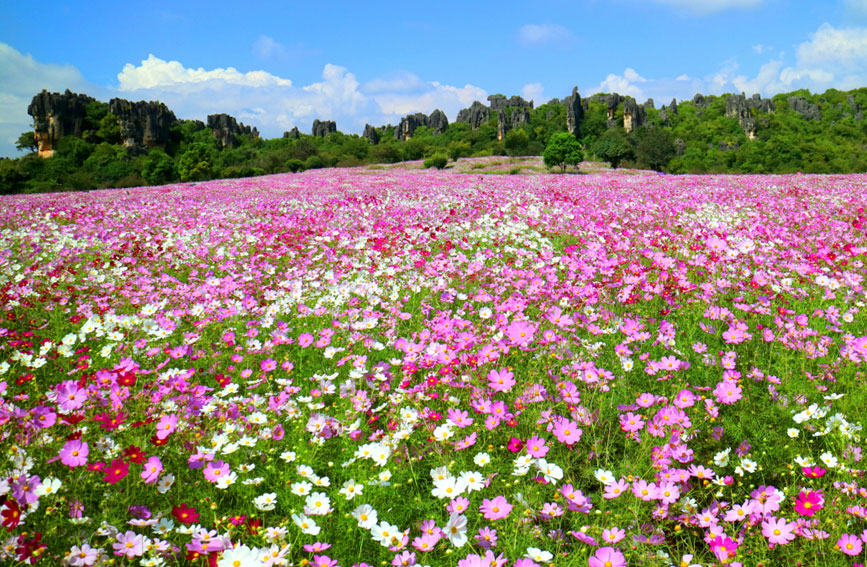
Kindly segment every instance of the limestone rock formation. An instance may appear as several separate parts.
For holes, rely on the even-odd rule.
[[[852,112],[844,112],[844,116],[852,116],[856,122],[860,122],[862,120],[863,116],[861,105],[857,103],[853,95],[849,94],[847,97],[847,102],[851,111]]]
[[[220,143],[223,148],[228,147],[235,147],[237,144],[236,136],[240,134],[247,134],[257,138],[259,134],[257,129],[246,126],[242,123],[238,124],[235,118],[227,114],[209,115],[207,121],[207,127],[212,130],[213,135]]]
[[[655,109],[655,104],[653,98],[648,98],[643,105],[643,109],[644,107],[645,111],[648,110]]]
[[[630,97],[626,97],[623,104],[623,127],[627,134],[644,124],[646,120],[646,116],[645,107],[637,104],[634,98]]]
[[[163,103],[155,101],[146,101],[132,102],[124,99],[114,98],[109,101],[109,112],[117,117],[119,123],[122,142],[125,147],[132,149],[152,148],[156,146],[163,146],[168,142],[171,128],[177,121],[173,112]]]
[[[607,119],[608,117],[609,122],[614,120],[614,115],[618,106],[624,101],[623,97],[617,93],[613,93],[604,96],[604,102],[607,106],[608,114]]]
[[[428,117],[422,113],[415,113],[402,118],[394,134],[396,139],[405,141],[411,138],[416,129],[421,126],[428,126]]]
[[[205,123],[200,120],[182,119],[178,121],[182,124],[193,124],[193,129],[192,127],[193,132],[197,132],[203,130],[205,127]]]
[[[747,100],[747,104],[751,109],[758,110],[765,113],[774,113],[776,109],[773,100],[766,98],[761,98],[760,94],[756,93],[751,98]]]
[[[686,145],[684,140],[680,138],[674,139],[674,144],[676,155],[680,156],[684,154]]]
[[[803,97],[797,96],[787,98],[790,109],[799,114],[806,120],[821,120],[822,116],[821,112],[817,104],[811,103]]]
[[[710,99],[704,96],[700,93],[697,93],[693,99],[693,104],[696,109],[702,110],[707,107],[710,103]]]
[[[578,92],[577,85],[572,89],[572,94],[564,99],[566,107],[566,120],[567,130],[570,134],[577,135],[579,125],[584,115],[584,109],[581,98]]]
[[[376,128],[369,124],[365,124],[365,127],[363,132],[362,137],[368,140],[372,144],[378,144],[380,140],[380,135]]]
[[[678,107],[677,103],[676,98],[673,98],[671,102],[667,108],[670,115],[675,115],[678,113]]]
[[[285,131],[283,134],[283,138],[294,139],[300,139],[301,134],[299,129],[295,126],[289,131]]]
[[[739,124],[749,139],[755,139],[756,123],[752,116],[751,109],[744,94],[731,94],[726,99],[726,105],[725,116],[729,118],[737,118]]]
[[[312,136],[325,137],[329,134],[337,131],[336,125],[336,121],[322,121],[315,119],[313,123],[312,130]]]
[[[27,110],[29,115],[34,118],[34,136],[38,149],[38,155],[45,158],[54,156],[57,141],[64,136],[81,136],[85,117],[87,105],[95,100],[87,95],[73,93],[67,89],[64,94],[56,93],[50,93],[45,90],[34,96]]]
[[[490,108],[475,100],[472,105],[468,108],[460,110],[455,121],[469,124],[474,130],[485,124],[490,120]]]
[[[442,134],[447,128],[449,123],[446,115],[441,109],[435,109],[428,118],[428,125],[432,132],[436,135]]]

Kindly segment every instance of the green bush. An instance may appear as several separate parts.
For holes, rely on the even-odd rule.
[[[445,168],[448,162],[448,157],[443,154],[438,153],[425,160],[423,164],[425,169],[433,167],[441,169]]]
[[[294,173],[304,171],[305,168],[305,164],[301,159],[291,158],[284,163],[285,168]]]
[[[304,164],[306,169],[318,169],[326,167],[326,164],[322,157],[316,155],[312,155],[305,160]]]

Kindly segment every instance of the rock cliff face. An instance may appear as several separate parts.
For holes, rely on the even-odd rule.
[[[123,146],[131,149],[152,148],[156,146],[163,146],[168,142],[171,128],[177,121],[173,112],[163,103],[154,101],[148,102],[144,101],[136,102],[116,98],[109,101],[109,112],[118,118]]]
[[[566,107],[566,122],[567,130],[570,134],[577,135],[579,125],[584,115],[584,108],[582,104],[581,98],[578,92],[577,85],[572,90],[572,94],[564,99]]]
[[[456,122],[467,123],[474,129],[478,128],[489,121],[490,117],[490,108],[475,100],[472,105],[468,108],[460,110],[456,118]]]
[[[428,118],[428,125],[432,132],[436,135],[442,134],[447,128],[449,123],[446,115],[441,109],[435,109]]]
[[[283,138],[292,139],[300,139],[301,134],[296,125],[289,131],[285,131],[283,134]]]
[[[765,113],[774,113],[776,109],[773,100],[766,98],[761,98],[760,94],[756,93],[750,99],[746,100],[749,107],[754,110],[758,110]]]
[[[704,96],[700,93],[699,93],[694,96],[693,100],[693,104],[696,109],[702,110],[706,108],[710,103],[710,99]]]
[[[796,96],[787,98],[790,109],[791,109],[799,114],[806,120],[821,120],[822,115],[818,105],[808,102],[804,97]]]
[[[731,94],[726,99],[726,107],[725,116],[729,118],[737,118],[739,124],[749,139],[755,139],[756,123],[752,116],[750,107],[744,94]]]
[[[362,137],[367,139],[371,144],[378,144],[380,140],[380,135],[376,128],[369,124],[365,124],[365,127],[363,132]]]
[[[96,100],[86,95],[73,93],[67,90],[63,94],[57,93],[50,93],[44,90],[33,98],[27,110],[34,120],[34,137],[38,147],[38,155],[42,157],[52,157],[55,152],[57,141],[64,136],[81,136],[86,113],[87,105]]]
[[[623,127],[627,134],[631,132],[635,129],[643,125],[646,121],[646,115],[645,106],[641,106],[637,104],[634,98],[630,97],[626,97],[623,104]],[[608,115],[611,116],[610,110]]]
[[[394,134],[396,139],[405,141],[411,138],[416,129],[421,126],[428,126],[428,117],[422,113],[415,113],[402,118]]]
[[[237,144],[236,136],[240,134],[247,134],[255,137],[259,136],[258,130],[254,127],[246,126],[242,123],[238,124],[235,118],[226,114],[208,115],[207,127],[212,130],[213,136],[221,143],[222,147],[235,147]]]
[[[336,122],[334,121],[320,121],[316,118],[313,123],[312,130],[312,136],[325,137],[329,134],[337,131]]]

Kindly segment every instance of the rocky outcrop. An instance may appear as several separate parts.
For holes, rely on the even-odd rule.
[[[677,102],[675,98],[673,98],[671,102],[667,108],[669,114],[674,115],[678,114],[678,107]]]
[[[659,112],[658,116],[665,126],[670,126],[671,122],[670,118],[678,113],[678,109],[676,99],[672,99],[671,103],[667,106],[663,105]]]
[[[493,112],[498,112],[510,108],[524,108],[533,109],[533,102],[524,100],[521,96],[513,96],[507,99],[506,97],[500,94],[487,96],[487,99],[490,103],[490,110]]]
[[[773,100],[767,98],[763,98],[757,93],[746,101],[751,110],[757,110],[766,113],[774,113],[776,109]]]
[[[578,92],[577,85],[572,89],[572,94],[564,99],[566,110],[566,122],[567,130],[570,134],[577,135],[579,125],[584,115],[584,109],[581,98]]]
[[[604,102],[607,107],[607,118],[609,122],[612,122],[617,108],[624,100],[622,96],[617,93],[613,93],[604,96]]]
[[[491,111],[497,113],[498,133],[498,141],[502,141],[510,130],[517,128],[530,122],[530,111],[533,107],[533,103],[526,101],[520,96],[513,96],[507,100],[503,95],[492,95],[487,98],[491,103]]]
[[[220,143],[222,148],[229,147],[235,147],[237,144],[236,136],[240,134],[246,134],[255,137],[259,136],[258,130],[254,127],[247,126],[242,123],[238,123],[235,118],[227,114],[209,115],[207,121],[207,127],[212,130],[212,134]]]
[[[436,136],[445,132],[449,123],[446,115],[441,109],[435,109],[428,118],[428,126]]]
[[[476,129],[485,124],[490,120],[490,108],[475,100],[472,105],[468,108],[460,110],[455,121],[457,122],[469,124],[471,128]]]
[[[863,116],[861,105],[857,103],[853,95],[849,94],[847,97],[847,101],[849,108],[851,112],[844,111],[843,117],[852,116],[856,122],[860,122],[862,120]]]
[[[706,97],[700,93],[697,93],[693,99],[693,104],[695,108],[702,110],[706,108],[710,103],[709,97]]]
[[[365,127],[363,132],[362,137],[368,140],[372,144],[378,144],[380,140],[380,135],[376,128],[369,124],[365,124]]]
[[[109,101],[109,112],[117,117],[123,145],[130,149],[137,149],[152,148],[156,146],[164,146],[169,140],[171,126],[178,122],[173,112],[163,103],[155,101],[148,101],[133,102],[123,99],[116,98]]]
[[[312,136],[325,137],[329,134],[337,131],[337,130],[335,121],[322,121],[315,119],[313,123],[312,130]]]
[[[649,98],[643,105],[645,111],[653,109],[655,109],[655,104],[653,99]]]
[[[811,103],[803,97],[797,96],[787,98],[790,109],[799,114],[806,120],[821,120],[822,117],[821,112],[817,104]]]
[[[630,97],[626,97],[623,104],[623,127],[627,134],[644,124],[646,120],[646,116],[645,107],[637,104],[634,98]],[[609,112],[609,116],[612,116]]]
[[[676,138],[674,142],[675,151],[676,155],[681,156],[684,154],[686,145],[684,140],[680,138]]]
[[[34,137],[37,144],[38,155],[45,158],[54,156],[57,141],[64,136],[81,136],[86,115],[86,106],[96,100],[86,95],[73,93],[67,89],[64,94],[56,93],[50,93],[45,90],[33,97],[27,110],[28,114],[34,118]]]
[[[405,141],[411,138],[416,129],[421,126],[428,126],[428,117],[422,113],[415,113],[402,118],[394,134],[396,139]]]
[[[754,139],[756,130],[756,121],[753,119],[751,109],[744,94],[731,94],[726,99],[726,105],[725,116],[729,118],[736,118],[740,126],[749,139]]]
[[[301,136],[300,130],[295,126],[289,131],[285,131],[283,134],[283,138],[298,140]]]

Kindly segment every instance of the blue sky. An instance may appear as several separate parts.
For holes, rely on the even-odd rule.
[[[7,2],[0,6],[0,156],[16,156],[13,141],[32,124],[25,107],[39,90],[84,92],[105,101],[113,97],[165,101],[178,117],[203,119],[210,113],[228,112],[272,138],[296,125],[306,133],[314,118],[335,119],[343,132],[360,132],[366,124],[396,123],[403,114],[440,108],[453,120],[458,110],[495,93],[524,95],[539,104],[568,95],[576,84],[581,95],[615,91],[659,104],[703,94],[747,91],[770,95],[803,87],[819,93],[830,87],[848,89],[867,85],[867,0],[593,0],[506,2],[248,2],[239,10],[237,2],[150,2],[119,5],[115,2]]]

